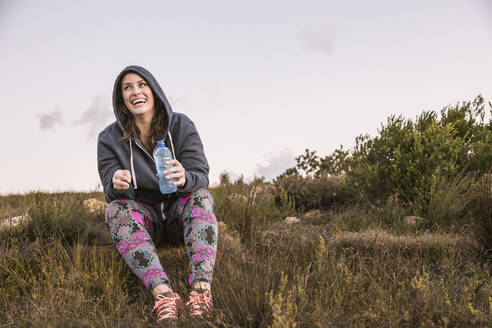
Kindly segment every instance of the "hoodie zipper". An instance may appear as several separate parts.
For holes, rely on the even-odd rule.
[[[139,140],[135,139],[134,140],[138,147],[144,151],[144,153],[145,153],[150,157],[153,162],[155,162],[155,159],[149,154],[145,148],[146,147],[141,146],[139,142]]]

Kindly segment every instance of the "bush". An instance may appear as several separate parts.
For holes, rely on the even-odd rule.
[[[341,185],[345,177],[344,175],[334,176],[310,177],[302,177],[299,173],[278,178],[275,182],[278,194],[285,191],[291,200],[292,199],[296,209],[302,211],[306,211],[312,209],[327,209],[332,207],[337,203],[344,203],[349,197]]]
[[[426,218],[428,227],[448,227],[452,225],[462,225],[467,223],[473,209],[473,205],[476,201],[478,196],[477,189],[475,185],[477,179],[472,172],[467,174],[459,174],[451,177],[443,176],[438,176],[431,181],[429,196],[429,201],[427,205],[420,213]]]
[[[453,176],[465,172],[474,172],[481,174],[487,171],[492,161],[492,121],[485,123],[484,99],[479,95],[475,100],[451,107],[445,107],[441,112],[441,117],[434,111],[424,112],[414,121],[405,119],[401,116],[391,116],[375,138],[360,135],[356,140],[356,145],[349,160],[348,184],[352,190],[360,190],[363,197],[371,200],[386,199],[394,194],[407,203],[418,203],[425,206],[429,204],[433,182],[441,175]]]
[[[275,180],[299,203],[298,208],[309,207],[314,204],[353,200],[375,202],[384,202],[391,197],[396,197],[405,204],[413,204],[427,212],[437,196],[435,186],[437,181],[451,177],[473,173],[478,177],[489,171],[492,160],[492,119],[485,120],[485,106],[483,97],[478,96],[475,100],[443,108],[440,115],[434,111],[424,111],[415,121],[399,116],[390,116],[378,131],[378,135],[373,138],[367,135],[361,135],[356,138],[356,144],[353,150],[347,151],[341,147],[322,159],[313,151],[306,149],[305,153],[296,158],[297,166],[287,170]],[[332,177],[345,173],[347,178],[337,185],[337,191],[343,191],[343,197],[322,202],[319,198],[334,192],[330,182]],[[324,195],[313,196],[311,190],[319,192]],[[318,182],[327,184],[323,187],[317,186]],[[492,104],[488,104],[492,114]]]
[[[274,180],[278,195],[279,193],[286,192],[289,198],[293,200],[296,210],[305,211],[311,209],[327,209],[332,207],[336,204],[346,203],[353,198],[351,192],[343,185],[346,177],[348,151],[344,151],[342,146],[331,155],[321,158],[316,155],[316,151],[310,151],[306,148],[305,153],[296,158],[296,167],[288,169]]]

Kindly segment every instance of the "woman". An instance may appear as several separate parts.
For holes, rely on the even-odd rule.
[[[168,237],[179,236],[184,242],[189,263],[190,274],[188,281],[192,289],[186,305],[191,316],[209,315],[212,307],[211,285],[217,247],[217,223],[214,213],[214,204],[212,196],[207,190],[209,169],[200,138],[192,121],[183,114],[173,112],[162,89],[150,72],[140,66],[128,66],[116,78],[113,93],[113,105],[116,121],[100,132],[98,140],[98,168],[106,199],[110,203],[106,211],[105,219],[117,249],[132,270],[152,293],[155,298],[154,310],[157,310],[157,322],[177,321],[182,309],[181,297],[173,291],[171,283],[160,263],[154,244],[157,235],[165,232]],[[176,179],[177,192],[166,195],[160,194],[154,159],[152,155],[158,140],[163,140],[168,148],[172,150],[174,167],[165,171],[166,179]]]

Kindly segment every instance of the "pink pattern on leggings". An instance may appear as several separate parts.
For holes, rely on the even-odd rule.
[[[190,199],[192,195],[191,194],[185,197],[182,197],[180,200],[180,204],[184,205],[185,204],[186,204],[189,199]]]
[[[147,288],[148,288],[153,278],[159,277],[165,279],[166,281],[170,281],[169,280],[166,274],[166,273],[159,269],[155,269],[149,268],[151,269],[146,270],[142,276],[140,276],[140,278],[144,283]]]
[[[207,224],[212,224],[212,225],[216,223],[216,220],[215,215],[209,213],[209,212],[202,209],[193,207],[191,214],[194,218],[193,217],[193,221],[198,222],[196,223],[201,222]]]
[[[139,213],[135,211],[132,211],[132,214],[135,220],[143,226],[144,226],[144,223]]]
[[[189,285],[191,286],[192,283],[194,278],[194,274],[192,272],[189,276],[188,281]]]
[[[137,211],[132,211],[132,214],[136,221],[140,223],[143,227],[144,226],[147,231],[149,231],[150,227],[150,221],[148,220],[143,220],[140,214],[141,213],[135,212]],[[145,216],[144,217],[145,219]]]
[[[215,263],[215,253],[213,249],[212,248],[204,247],[202,248],[198,248],[194,250],[193,261],[193,263],[196,263],[207,258],[210,258],[212,261],[212,263]]]
[[[117,244],[116,247],[119,252],[123,256],[127,255],[130,251],[140,245],[144,245],[149,243],[145,240],[146,234],[143,232],[138,232],[127,241],[123,241]]]

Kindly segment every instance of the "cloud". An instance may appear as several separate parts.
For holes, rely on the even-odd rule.
[[[315,29],[303,29],[300,33],[300,37],[302,45],[306,50],[317,52],[320,52],[324,54],[329,55],[333,54],[333,46],[331,34],[332,34],[332,29],[329,27],[323,27]]]
[[[40,129],[43,130],[54,130],[56,124],[63,122],[60,105],[57,109],[49,113],[39,115],[40,121]]]
[[[296,156],[291,149],[285,148],[279,152],[270,155],[264,160],[264,164],[258,163],[256,169],[256,174],[259,176],[264,176],[268,181],[275,178],[289,168],[294,167],[296,163],[295,158]]]
[[[96,135],[108,124],[110,120],[114,115],[110,108],[108,101],[106,96],[100,95],[95,97],[90,107],[85,111],[81,115],[79,119],[74,122],[75,125],[86,125],[89,129],[88,135],[91,137]]]

